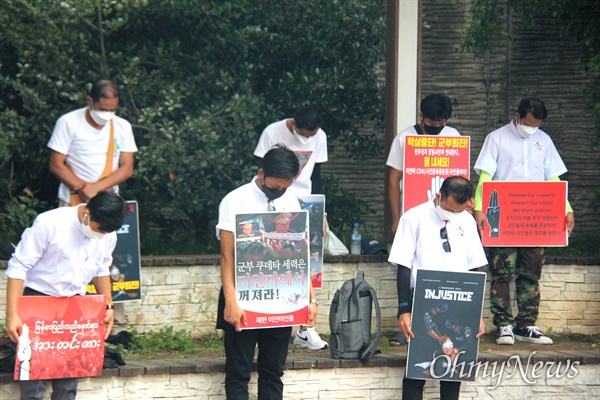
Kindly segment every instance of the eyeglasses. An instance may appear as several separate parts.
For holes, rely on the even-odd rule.
[[[269,201],[268,206],[268,211],[276,211],[276,209],[272,201]]]
[[[442,240],[442,244],[443,248],[446,253],[450,253],[451,251],[451,247],[448,239],[448,235],[446,226],[444,226],[444,227],[440,229],[440,237]]]

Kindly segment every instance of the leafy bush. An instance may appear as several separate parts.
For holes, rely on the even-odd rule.
[[[373,136],[360,136],[358,130],[363,122],[373,120],[381,122],[383,113],[383,91],[376,83],[375,66],[384,56],[385,3],[379,0],[267,0],[205,1],[61,0],[5,0],[0,21],[0,117],[0,141],[10,137],[9,163],[1,163],[2,175],[14,164],[14,194],[27,187],[44,202],[32,205],[38,211],[55,204],[57,181],[49,176],[47,142],[56,119],[64,113],[84,105],[90,82],[102,77],[114,78],[121,86],[120,115],[132,123],[138,147],[134,177],[121,187],[127,199],[137,199],[140,205],[141,241],[143,254],[157,254],[180,249],[184,252],[211,252],[218,247],[214,233],[219,202],[226,193],[249,180],[257,169],[251,156],[261,131],[270,122],[293,116],[296,109],[313,103],[324,112],[324,127],[333,141],[337,137],[354,158],[379,148]]]
[[[354,222],[358,222],[363,226],[363,217],[375,212],[368,202],[357,198],[352,192],[342,187],[338,178],[331,176],[327,176],[323,178],[323,186],[326,198],[326,203],[327,221],[332,231],[341,238],[350,238],[350,233],[353,229]],[[346,240],[348,246],[351,244]]]
[[[193,338],[184,329],[174,333],[173,326],[168,326],[160,329],[158,332],[151,331],[141,336],[134,328],[131,330],[134,346],[133,354],[134,353],[144,357],[149,357],[154,355],[158,352],[165,352],[185,354],[194,354],[199,351],[198,347],[195,343]]]

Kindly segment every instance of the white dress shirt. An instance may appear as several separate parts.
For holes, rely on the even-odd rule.
[[[108,233],[100,240],[90,238],[84,235],[82,225],[77,216],[78,207],[63,207],[40,214],[35,220],[31,227],[25,230],[8,264],[5,276],[9,278],[24,280],[24,286],[50,296],[65,297],[76,295],[85,295],[87,285],[94,277],[109,276],[109,267],[112,262],[112,253],[116,245],[117,239],[116,232]]]
[[[487,264],[485,253],[478,234],[475,220],[467,211],[463,211],[451,222],[443,221],[438,215],[434,201],[428,201],[409,210],[401,217],[389,257],[389,261],[411,269],[411,279],[410,288],[415,286],[417,269],[442,270],[460,272],[466,272],[472,269],[481,267]],[[451,248],[451,252],[445,252],[439,230],[446,226],[448,241]]]
[[[284,195],[273,201],[269,201],[265,194],[256,184],[257,175],[251,182],[240,187],[234,190],[225,196],[221,202],[219,208],[219,219],[216,228],[216,236],[220,240],[220,231],[223,230],[236,233],[236,226],[235,215],[246,213],[259,213],[271,211],[269,205],[273,206],[275,211],[302,211],[301,207],[297,199],[290,193],[289,188]]]
[[[539,129],[532,135],[526,138],[521,137],[512,120],[510,123],[490,133],[486,138],[474,167],[475,171],[479,174],[484,171],[490,174],[494,181],[545,181],[560,176],[568,171],[565,165],[549,135]]]

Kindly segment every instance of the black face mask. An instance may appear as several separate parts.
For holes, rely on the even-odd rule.
[[[287,188],[281,189],[276,189],[267,187],[264,183],[261,185],[261,189],[270,201],[272,201],[276,199],[281,197],[285,193]]]
[[[444,126],[430,126],[423,123],[423,127],[427,134],[432,135],[437,135],[443,130]]]

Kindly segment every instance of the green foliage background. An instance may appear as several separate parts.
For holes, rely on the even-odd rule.
[[[0,16],[0,138],[0,239],[18,240],[21,231],[28,226],[36,213],[55,206],[58,181],[49,175],[47,143],[57,117],[83,105],[92,81],[106,76],[121,84],[120,115],[132,123],[138,147],[134,177],[121,187],[125,198],[139,200],[143,254],[203,252],[217,252],[217,244],[214,233],[218,204],[225,193],[248,181],[256,169],[251,155],[262,129],[269,123],[292,115],[297,108],[314,103],[324,114],[324,127],[331,141],[337,138],[355,159],[381,150],[373,137],[358,134],[362,122],[383,119],[383,90],[376,83],[375,66],[384,56],[385,4],[384,0],[170,0],[155,1],[115,0],[4,0]],[[368,210],[366,203],[352,202],[354,216]]]

